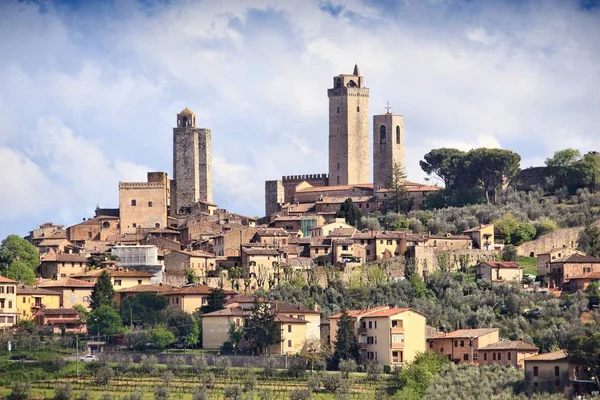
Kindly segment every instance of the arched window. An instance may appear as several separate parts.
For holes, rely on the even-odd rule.
[[[188,126],[188,121],[187,117],[183,117],[182,120],[182,126],[184,127]]]
[[[400,144],[401,140],[400,126],[396,126],[396,143],[399,144]]]
[[[136,206],[137,204],[135,199],[132,199],[131,202],[131,206]]]
[[[381,144],[385,144],[386,142],[386,129],[385,125],[381,125],[380,128],[380,142]]]
[[[360,108],[361,107],[357,106],[356,111],[359,112],[360,112]]]
[[[350,80],[347,85],[347,87],[357,87],[356,83],[352,80]]]
[[[160,228],[160,223],[155,223],[155,228],[158,229]]]
[[[104,221],[102,225],[103,228],[106,229],[110,227],[110,225],[108,221]]]

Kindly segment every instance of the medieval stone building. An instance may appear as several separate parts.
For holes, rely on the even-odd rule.
[[[393,170],[396,165],[401,169],[405,167],[404,158],[404,117],[400,115],[396,115],[390,112],[388,106],[388,113],[373,116],[373,186],[375,191],[389,186],[392,180]]]

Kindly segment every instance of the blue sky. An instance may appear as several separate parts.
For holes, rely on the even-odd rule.
[[[405,115],[408,178],[423,181],[418,161],[431,148],[449,146],[465,149],[481,146],[507,148],[521,153],[524,167],[540,164],[557,149],[574,146],[582,151],[600,150],[600,73],[600,9],[597,1],[462,1],[446,0],[412,1],[152,1],[7,1],[0,4],[0,157],[0,238],[12,232],[24,235],[38,224],[49,221],[69,225],[91,216],[96,206],[117,207],[119,181],[144,180],[146,171],[172,171],[172,131],[177,113],[187,105],[198,114],[199,125],[213,130],[214,201],[230,210],[251,215],[262,215],[264,181],[284,175],[327,172],[327,90],[335,74],[350,73],[357,62],[371,92],[370,114],[383,112],[387,100],[394,112]]]

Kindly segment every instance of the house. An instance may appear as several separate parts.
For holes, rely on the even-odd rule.
[[[361,319],[370,314],[375,313],[381,311],[390,309],[390,306],[380,306],[372,308],[359,310],[347,310],[348,316],[353,320],[355,329],[357,333],[360,326]],[[328,320],[330,325],[329,332],[330,341],[329,344],[331,348],[334,348],[334,343],[336,339],[337,335],[339,321],[343,313],[337,313],[337,314],[330,316]]]
[[[550,271],[549,275],[550,279],[550,286],[561,288],[565,285],[567,285],[571,277],[578,277],[593,272],[600,272],[600,258],[582,255],[580,254],[573,254],[550,262]]]
[[[282,228],[289,232],[295,232],[293,233],[301,232],[303,237],[311,236],[311,229],[317,226],[323,225],[325,221],[323,217],[319,215],[297,216],[278,216],[270,223],[269,227],[274,228]]]
[[[19,316],[18,320],[31,320],[39,308],[45,308],[56,309],[60,307],[60,295],[58,292],[36,287],[18,286],[17,289],[17,307]]]
[[[132,287],[137,285],[150,284],[153,275],[146,272],[126,269],[120,269],[105,268],[101,269],[92,270],[82,274],[74,275],[73,278],[94,284],[97,282],[101,274],[105,271],[109,274],[112,284],[115,289]]]
[[[0,331],[11,327],[17,322],[18,309],[17,306],[17,297],[16,292],[17,282],[2,276],[0,276]]]
[[[571,357],[563,350],[541,354],[524,359],[525,371],[525,385],[528,396],[535,392],[547,392],[562,393],[570,398],[575,395],[588,395],[598,391],[598,386],[593,373],[593,369],[590,369],[588,365]]]
[[[413,361],[417,354],[426,352],[426,316],[418,311],[408,308],[390,308],[365,315],[361,318],[358,330],[362,362],[376,361],[384,365],[400,365]]]
[[[74,275],[83,273],[87,266],[88,257],[79,254],[63,253],[58,253],[54,251],[52,251],[40,255],[40,265],[39,269],[41,277],[45,279],[57,279],[66,278]]]
[[[213,244],[213,250],[215,255],[225,257],[241,257],[241,247],[242,243],[248,243],[254,237],[257,232],[257,228],[253,227],[242,227],[242,228],[220,233],[212,238]]]
[[[175,307],[191,314],[199,308],[203,306],[207,305],[207,298],[214,289],[204,285],[198,285],[188,286],[160,293],[167,298],[169,306]],[[227,291],[228,296],[232,294],[232,292]]]
[[[256,243],[265,244],[273,246],[284,246],[288,244],[288,239],[290,235],[287,231],[282,228],[259,228],[254,235],[250,240],[250,243]]]
[[[43,280],[36,285],[41,288],[57,292],[60,296],[60,308],[72,308],[76,305],[81,305],[90,311],[91,294],[94,287],[93,283],[68,277],[57,280]]]
[[[87,241],[106,241],[109,237],[119,233],[119,216],[100,215],[86,220],[80,223],[67,228],[67,236],[70,241],[77,243],[83,243]]]
[[[450,250],[467,250],[472,249],[472,245],[473,243],[471,237],[456,235],[447,234],[445,235],[428,235],[423,237],[423,242],[418,244],[427,247],[432,247],[436,249],[441,251]]]
[[[566,247],[558,247],[552,249],[547,252],[537,254],[537,267],[538,275],[543,276],[547,276],[550,272],[550,263],[562,258],[569,256],[573,254],[577,254],[584,255],[583,253],[577,250]]]
[[[575,292],[579,290],[585,291],[590,283],[596,282],[596,283],[600,282],[600,271],[595,272],[591,272],[584,274],[571,276],[568,281],[563,287],[564,290],[570,292]]]
[[[81,320],[77,311],[72,308],[49,309],[41,308],[34,314],[34,319],[38,327],[50,327],[53,333],[57,334],[61,334],[63,330],[67,333],[80,334],[85,334],[87,331],[85,322]]]
[[[523,278],[523,268],[518,263],[510,261],[486,261],[478,264],[476,268],[476,274],[480,279],[488,281],[493,284],[507,282],[521,282]]]
[[[476,362],[479,365],[486,365],[497,364],[505,366],[511,366],[519,369],[523,368],[523,361],[524,359],[538,354],[538,348],[532,344],[519,340],[515,341],[503,340],[497,341],[499,342],[488,344],[487,346],[479,347],[477,351],[478,356]]]
[[[310,231],[312,237],[325,237],[330,235],[331,231],[338,229],[357,229],[354,227],[346,223],[344,218],[335,218],[333,222],[312,228]]]
[[[441,332],[437,332],[427,337],[427,350],[447,356],[449,360],[457,364],[479,362],[479,349],[499,341],[499,328],[482,328],[480,329],[462,329],[447,333]]]
[[[473,248],[477,249],[486,250],[495,250],[494,224],[486,224],[488,225],[483,225],[463,231],[463,233],[471,238],[473,246]]]
[[[245,274],[245,276],[255,277],[263,275],[269,275],[274,273],[278,273],[277,269],[281,262],[281,251],[275,248],[261,247],[242,247],[242,253],[241,264]]]
[[[208,271],[216,270],[216,261],[217,257],[215,255],[201,251],[194,251],[174,250],[164,256],[165,264],[165,271],[167,275],[185,276],[188,269],[193,270],[198,277],[205,277]]]

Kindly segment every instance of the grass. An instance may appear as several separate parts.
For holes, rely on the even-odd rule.
[[[528,274],[537,275],[537,261],[536,257],[533,257],[519,256],[517,260],[518,264],[522,266],[523,268],[523,272],[524,274]]]

